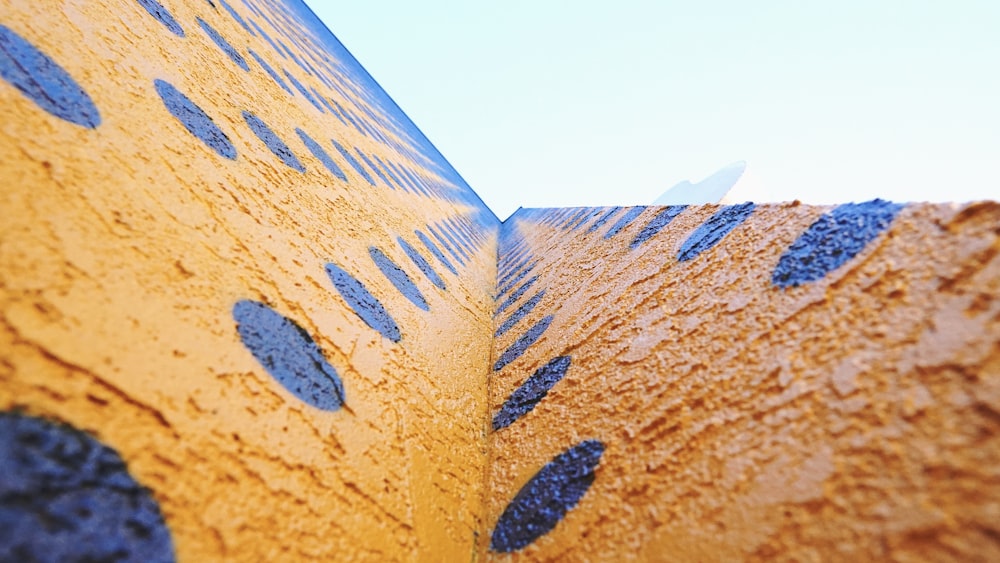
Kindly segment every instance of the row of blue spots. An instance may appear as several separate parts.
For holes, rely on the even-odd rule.
[[[510,295],[506,300],[497,307],[494,317],[503,312],[516,302],[536,283],[539,278],[537,275],[530,279],[512,293]]]
[[[345,401],[344,389],[336,370],[327,361],[316,343],[304,329],[292,320],[278,313],[263,303],[249,300],[241,300],[234,305],[232,315],[237,324],[237,331],[244,345],[272,377],[299,399],[316,408],[328,411],[338,410]]]
[[[376,265],[386,278],[393,284],[396,289],[419,308],[425,311],[429,311],[429,306],[423,295],[407,274],[393,261],[379,249],[373,246],[369,248],[369,254]]]
[[[458,275],[458,271],[451,263],[439,248],[422,232],[416,229],[414,233],[425,247],[432,253],[439,262],[455,275]]]
[[[173,542],[159,505],[147,489],[135,480],[129,472],[126,463],[117,452],[88,434],[71,426],[13,411],[0,414],[0,561],[11,562],[46,561],[107,561],[167,563],[175,561]]]
[[[465,262],[460,256],[436,230],[429,225],[425,225],[426,230],[436,239],[460,265],[464,266]]]
[[[604,239],[610,239],[616,235],[638,217],[647,208],[644,206],[637,206],[629,209],[604,235]]]
[[[495,332],[495,337],[499,337],[506,333],[531,312],[544,297],[546,290],[541,290],[531,298],[523,304],[513,313],[499,325]]]
[[[533,261],[533,255],[527,254],[522,257],[520,261],[512,265],[508,268],[503,268],[499,273],[497,284],[498,288],[505,286],[515,276],[520,276],[527,269],[533,269],[538,262],[537,260]]]
[[[598,209],[593,209],[588,213],[578,222],[570,228],[570,232],[575,231],[585,225],[590,221],[598,216],[603,212],[603,208],[596,208]]]
[[[508,347],[495,362],[493,367],[493,371],[499,371],[525,353],[529,347],[535,343],[545,332],[549,327],[554,317],[551,315],[545,317],[537,323],[531,327]]]
[[[604,214],[602,215],[587,229],[586,234],[592,233],[601,227],[623,208],[621,207],[613,207]]]
[[[512,278],[508,280],[498,289],[496,297],[497,300],[510,291],[534,269],[534,264],[529,267],[523,268]]]
[[[355,148],[355,152],[368,166],[371,170],[375,172],[378,177],[389,187],[394,189],[392,185],[388,179],[382,171],[376,167],[372,161],[362,152],[359,149]]]
[[[445,223],[441,222],[436,224],[441,233],[448,239],[467,261],[472,259],[471,258],[472,251],[457,237],[455,232]]]
[[[694,231],[685,241],[682,245],[677,258],[681,262],[690,260],[696,257],[702,252],[715,246],[730,232],[745,221],[754,211],[756,205],[751,202],[741,204],[725,206],[714,214]]]
[[[397,242],[411,260],[424,274],[433,284],[442,290],[447,289],[444,281],[431,265],[418,250],[401,237],[397,237]]]
[[[685,205],[678,205],[674,206],[668,206],[655,215],[632,241],[630,244],[630,249],[636,249],[646,241],[657,234],[675,218],[688,207]]]
[[[42,109],[52,115],[75,124],[88,128],[96,128],[101,122],[99,111],[91,98],[69,74],[51,58],[6,26],[0,25],[0,76]]]
[[[496,552],[512,552],[522,549],[549,532],[565,517],[566,513],[577,505],[595,480],[595,471],[606,447],[599,440],[586,440],[566,450],[544,466],[520,489],[498,519],[491,537],[490,549]]]

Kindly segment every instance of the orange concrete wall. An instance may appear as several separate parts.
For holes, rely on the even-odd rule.
[[[903,205],[877,201],[833,208],[800,205],[523,209],[502,225],[409,119],[298,0],[67,0],[0,8],[0,518],[0,560],[268,561],[663,560],[994,560],[1000,558],[1000,488],[996,474],[1000,404],[1000,205]]]
[[[493,422],[485,519],[490,529],[479,549],[490,560],[615,560],[627,557],[663,561],[990,560],[1000,559],[1000,436],[1000,204],[902,205],[876,202],[833,209],[798,204],[636,208],[520,210],[502,227],[496,325],[490,395]]]
[[[125,460],[130,478],[152,492],[179,561],[405,560],[421,552],[452,560],[469,558],[478,533],[484,456],[482,440],[497,220],[430,144],[326,30],[297,2],[108,0],[9,4],[0,11],[0,179],[0,410],[8,412],[1,432],[48,436],[57,450],[82,437],[50,420],[84,431]],[[68,541],[72,553],[106,531],[91,498],[72,510],[53,499],[26,510],[32,522],[66,518],[66,528],[0,541],[0,560],[19,559],[16,549],[38,549]],[[423,297],[410,301],[375,264],[372,247],[392,261]],[[53,483],[38,462],[55,454],[28,449],[34,457],[0,472],[40,479],[33,490]],[[362,285],[387,313],[378,313],[351,279]],[[118,548],[94,544],[98,556]],[[129,548],[152,549],[138,537]],[[403,244],[427,264],[412,260]],[[331,271],[346,285],[337,289]]]

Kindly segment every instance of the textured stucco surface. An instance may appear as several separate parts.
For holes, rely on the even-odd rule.
[[[713,246],[687,262],[677,259],[688,238],[721,209],[717,206],[690,207],[634,250],[629,244],[663,208],[647,208],[607,240],[608,223],[591,233],[562,210],[522,210],[503,225],[499,275],[517,275],[507,254],[529,256],[545,298],[512,329],[495,340],[494,358],[543,316],[554,316],[550,328],[524,354],[490,377],[490,411],[494,413],[529,376],[553,358],[567,355],[573,363],[529,413],[490,435],[485,522],[492,528],[516,492],[553,457],[582,440],[600,440],[606,447],[590,490],[552,531],[513,555],[482,552],[489,560],[615,560],[626,555],[668,561],[763,560],[996,560],[1000,555],[1000,442],[1000,207],[995,202],[963,205],[908,204],[889,226],[852,259],[816,281],[782,289],[771,278],[782,255],[829,208],[794,204],[761,205]]]

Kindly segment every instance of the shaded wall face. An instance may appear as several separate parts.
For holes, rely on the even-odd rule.
[[[0,178],[0,410],[6,411],[4,434],[51,445],[39,460],[88,434],[86,456],[120,456],[136,486],[150,488],[154,510],[142,517],[168,529],[167,551],[186,561],[337,558],[406,559],[423,549],[460,559],[471,553],[478,519],[484,456],[482,446],[496,219],[346,51],[296,1],[186,2],[115,0],[104,2],[70,1],[8,7],[0,17]],[[85,546],[84,532],[106,528],[54,501],[29,509],[36,519],[65,518],[68,527],[50,537]],[[0,473],[25,476],[38,489],[58,477],[32,462],[14,467],[9,457]]]
[[[613,560],[628,556],[667,561],[796,559],[988,560],[997,558],[998,489],[993,471],[1000,456],[997,413],[1000,408],[1000,259],[1000,208],[994,203],[959,205],[894,204],[879,201],[833,208],[792,204],[678,207],[520,210],[502,227],[489,407],[492,423],[484,520],[490,531],[479,548],[494,559],[555,560]]]

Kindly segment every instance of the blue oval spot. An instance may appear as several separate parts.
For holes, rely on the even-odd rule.
[[[249,65],[243,57],[221,34],[200,18],[195,18],[200,26],[209,37],[232,61],[245,71],[249,71]]]
[[[329,263],[325,268],[328,275],[338,292],[352,310],[369,326],[393,342],[398,342],[402,339],[399,327],[385,309],[381,302],[372,295],[363,284],[337,265]]]
[[[586,232],[588,234],[598,229],[605,224],[608,220],[622,209],[621,207],[614,207],[610,209],[589,227]]]
[[[823,278],[830,272],[852,259],[883,231],[888,228],[903,205],[877,199],[868,202],[843,204],[819,218],[803,232],[781,257],[772,277],[772,283],[780,288],[792,287]]]
[[[328,170],[335,176],[343,181],[347,181],[346,175],[319,144],[310,137],[300,128],[296,128],[297,133],[305,145],[316,158],[321,161]]]
[[[260,57],[257,53],[248,48],[248,52],[256,61],[270,76],[274,81],[277,84],[289,94],[294,95],[290,88],[285,83],[269,64]]]
[[[274,154],[287,166],[301,172],[305,172],[305,168],[290,149],[260,118],[248,111],[243,111],[242,114],[247,124],[255,134],[268,148]]]
[[[336,371],[328,362],[310,335],[294,321],[283,316],[262,303],[249,300],[241,300],[234,305],[232,313],[242,342],[269,374],[284,387],[302,401],[321,410],[332,411],[338,410],[345,401],[344,389]]]
[[[138,3],[151,15],[159,21],[171,32],[180,37],[185,37],[185,33],[179,24],[169,11],[165,8],[156,0],[137,0]]]
[[[26,40],[5,26],[0,25],[0,76],[45,111],[69,122],[89,128],[94,128],[101,123],[101,118],[93,101],[72,77],[51,58],[37,49]]]
[[[545,290],[542,290],[528,300],[505,320],[501,323],[495,332],[495,337],[502,336],[514,326],[523,318],[532,311],[545,295]]]
[[[88,434],[69,426],[15,412],[2,412],[0,418],[0,561],[146,561],[162,563],[175,561],[173,543],[159,506],[148,490],[133,479],[120,455]]]
[[[397,242],[415,265],[420,269],[431,282],[442,290],[446,289],[444,281],[433,269],[427,260],[420,254],[418,250],[401,237],[397,237]]]
[[[660,211],[643,229],[633,240],[630,245],[630,249],[635,249],[650,238],[654,236],[682,212],[688,207],[685,205],[677,205],[675,206],[669,206]]]
[[[516,302],[524,293],[528,291],[531,287],[539,278],[538,276],[534,276],[511,294],[497,309],[494,315],[496,317]]]
[[[155,88],[169,112],[193,135],[202,141],[221,156],[234,160],[237,155],[236,150],[226,135],[203,110],[173,86],[165,81],[158,79],[154,81]]]
[[[626,227],[644,211],[645,211],[646,207],[642,206],[630,208],[609,230],[604,236],[604,239],[609,239],[613,237]]]
[[[545,397],[550,389],[563,378],[571,362],[570,356],[561,356],[555,358],[541,367],[510,395],[492,421],[493,430],[497,431],[510,425],[518,419],[533,410],[538,403]]]
[[[678,261],[687,261],[696,257],[701,253],[715,246],[730,232],[747,219],[754,212],[755,204],[751,202],[741,204],[726,206],[717,212],[695,230],[683,243],[678,254]]]
[[[570,448],[545,465],[536,475],[523,486],[501,515],[493,531],[490,548],[497,552],[511,552],[524,548],[553,529],[565,516],[568,511],[577,505],[595,480],[595,471],[605,449],[604,444],[596,440],[586,440]]]
[[[423,233],[416,229],[414,233],[429,251],[437,258],[439,262],[455,275],[458,275],[457,269],[451,264],[443,253],[433,242],[432,240]]]
[[[375,186],[376,184],[374,180],[355,158],[341,145],[335,140],[330,139],[335,148],[344,158],[353,169],[367,181],[370,185]]]
[[[376,265],[386,278],[395,286],[397,290],[422,310],[429,311],[429,307],[424,297],[420,291],[405,272],[394,262],[379,249],[373,246],[369,248],[369,252],[372,259]]]
[[[551,315],[544,318],[530,328],[510,346],[507,348],[493,366],[493,371],[499,371],[525,353],[527,349],[537,341],[547,329],[553,320],[553,316]]]

